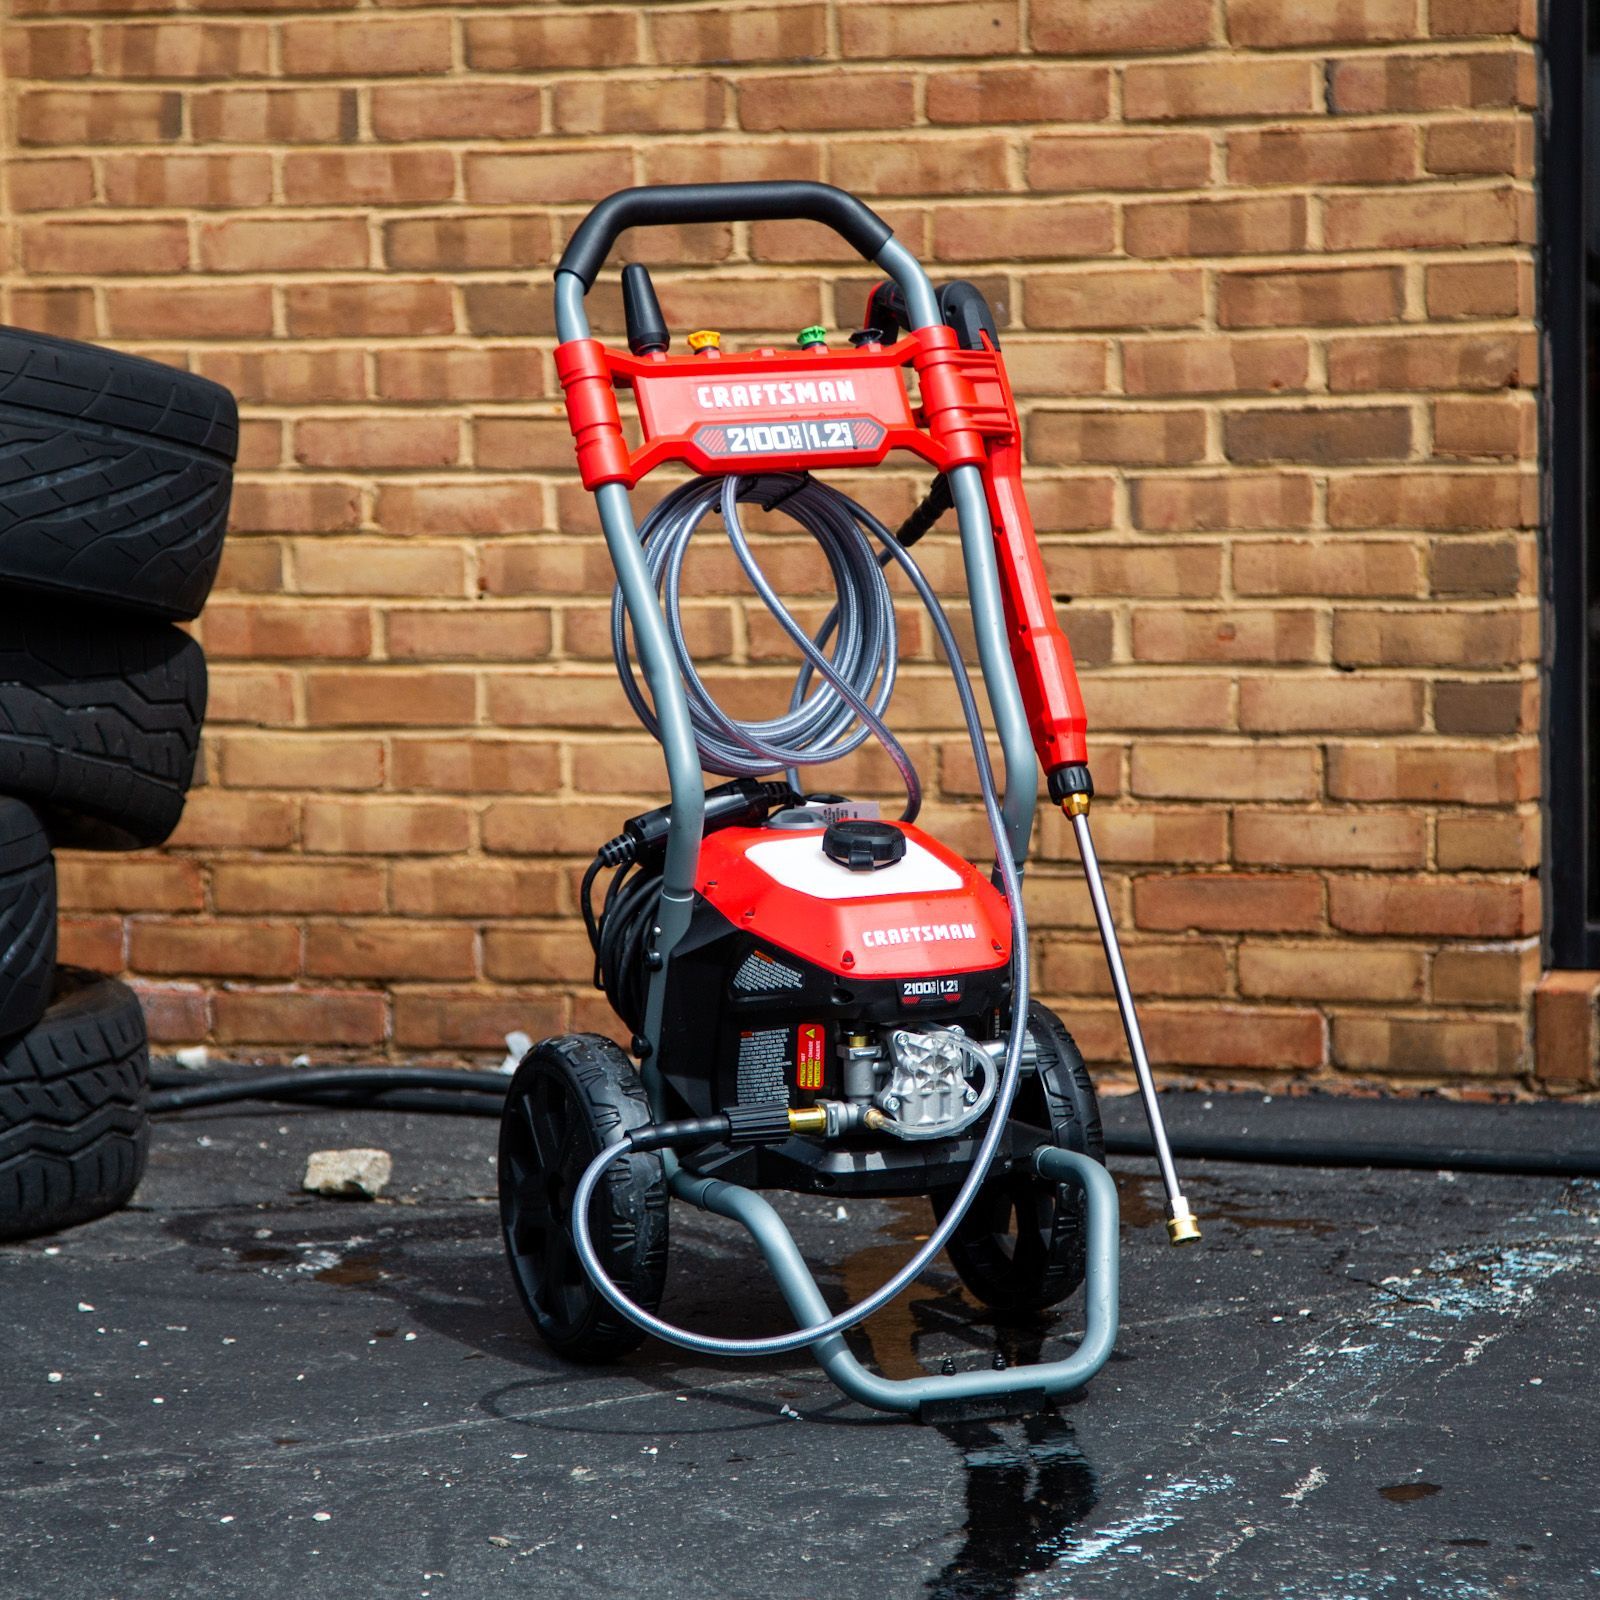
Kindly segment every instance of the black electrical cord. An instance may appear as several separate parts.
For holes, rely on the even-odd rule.
[[[186,1069],[154,1069],[148,1110],[158,1114],[251,1100],[313,1104],[325,1109],[414,1111],[499,1118],[509,1079],[504,1073],[445,1069],[356,1067],[294,1070],[264,1074],[197,1073]],[[1179,1158],[1259,1165],[1463,1172],[1507,1176],[1600,1178],[1600,1152],[1518,1152],[1484,1147],[1327,1139],[1269,1139],[1258,1136],[1171,1133],[1172,1153]],[[1154,1156],[1154,1144],[1145,1132],[1106,1132],[1106,1153],[1119,1156]]]
[[[1254,1135],[1188,1134],[1168,1132],[1172,1154],[1177,1158],[1267,1165],[1465,1172],[1512,1176],[1600,1177],[1600,1152],[1526,1152],[1451,1145],[1390,1144],[1372,1141],[1323,1139],[1269,1139]],[[1105,1133],[1107,1154],[1154,1157],[1156,1147],[1147,1133]]]

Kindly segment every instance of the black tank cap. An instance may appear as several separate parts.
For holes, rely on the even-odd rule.
[[[832,823],[825,832],[822,843],[824,853],[832,860],[853,871],[874,871],[890,865],[903,858],[906,852],[906,841],[903,832],[887,823],[867,820],[846,820]]]

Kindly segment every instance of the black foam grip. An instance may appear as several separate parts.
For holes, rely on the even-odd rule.
[[[867,204],[838,188],[812,181],[645,186],[621,190],[596,205],[576,230],[563,253],[556,271],[574,273],[590,289],[618,236],[627,228],[638,226],[788,219],[811,220],[833,228],[865,257],[872,260],[892,236],[892,230]]]

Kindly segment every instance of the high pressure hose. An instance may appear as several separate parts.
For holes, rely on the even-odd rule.
[[[805,475],[701,477],[670,491],[648,514],[638,530],[646,566],[660,594],[669,639],[685,689],[691,723],[704,769],[732,777],[754,777],[838,760],[876,736],[900,774],[908,795],[903,820],[913,821],[921,806],[921,784],[913,762],[882,719],[892,696],[897,668],[897,633],[893,599],[881,566],[858,520],[873,521],[874,531],[893,538],[849,498]],[[680,616],[683,565],[696,529],[717,506],[734,553],[766,608],[805,657],[784,715],[751,723],[735,719],[718,706],[697,671]],[[835,607],[814,641],[774,592],[750,547],[738,513],[740,503],[781,510],[812,535],[829,566],[835,590]],[[613,598],[612,625],[613,651],[622,685],[636,714],[653,736],[659,737],[659,724],[632,662],[620,585]],[[823,680],[808,696],[812,675]],[[831,656],[824,653],[831,635],[835,641]]]
[[[803,745],[790,731],[789,756],[765,755],[766,763],[738,769],[714,765],[703,742],[702,760],[716,771],[770,772],[775,764],[814,764],[858,747],[869,728],[904,764],[912,807],[921,794],[914,768],[878,718],[892,684],[892,660],[867,672],[860,644],[845,637],[865,607],[862,591],[877,593],[869,567],[888,593],[869,533],[906,575],[924,605],[951,671],[973,754],[1011,926],[1012,1016],[999,1083],[983,1137],[950,1207],[921,1248],[879,1288],[829,1320],[782,1335],[745,1339],[700,1334],[671,1324],[630,1300],[608,1276],[594,1248],[588,1225],[588,1206],[602,1175],[613,1162],[638,1148],[630,1135],[602,1150],[586,1168],[571,1204],[575,1251],[594,1285],[615,1309],[655,1336],[700,1354],[766,1356],[802,1349],[856,1326],[907,1289],[926,1270],[962,1221],[985,1181],[1006,1130],[1020,1075],[1029,992],[1027,937],[1018,869],[1012,856],[976,697],[956,639],[940,602],[915,561],[878,519],[842,492],[805,477],[766,475],[697,481],[667,497],[644,529],[670,542],[653,557],[669,626],[686,680],[695,685],[703,710],[694,722],[698,740],[703,726],[715,733],[719,755],[737,744],[753,756],[775,724],[736,724],[711,703],[689,662],[677,611],[678,577],[690,537],[713,503],[720,503],[729,539],[768,608],[802,648],[807,664],[824,682],[806,703],[827,731],[824,738]],[[786,611],[757,566],[738,523],[737,505],[754,501],[784,508],[802,522],[827,552],[838,590],[838,639],[832,660],[823,652],[836,618],[829,617],[813,642]],[[619,642],[618,669],[642,718],[643,696]],[[791,718],[803,698],[808,675],[804,667],[791,702]],[[880,615],[893,653],[892,607]],[[852,732],[840,702],[867,726]],[[854,684],[843,681],[844,663],[857,674]],[[879,684],[870,716],[867,701],[874,680]]]

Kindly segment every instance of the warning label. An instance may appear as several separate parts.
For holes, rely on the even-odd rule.
[[[799,1089],[811,1091],[820,1090],[823,1086],[826,1039],[825,1028],[819,1024],[801,1024],[797,1031],[796,1054],[796,1084]]]
[[[766,993],[802,988],[804,980],[802,972],[777,960],[761,951],[753,951],[739,966],[732,981],[734,989],[749,993]]]
[[[741,1032],[737,1063],[737,1098],[740,1105],[788,1100],[788,1071],[790,1063],[789,1032],[787,1028]]]

